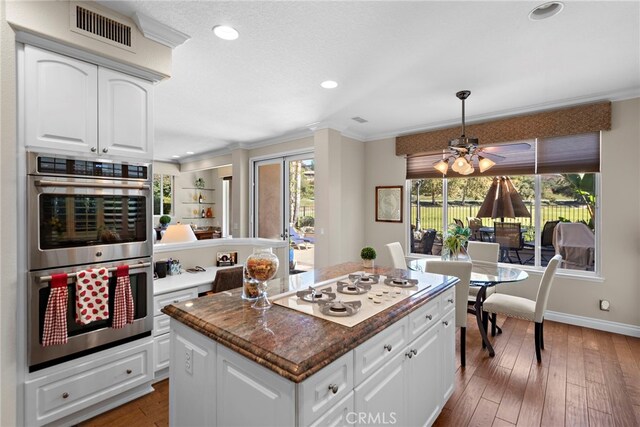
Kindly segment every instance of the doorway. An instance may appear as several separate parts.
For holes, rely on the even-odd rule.
[[[290,273],[313,270],[315,247],[315,166],[312,152],[254,161],[253,166],[253,200],[252,230],[253,236],[263,238],[289,240]]]

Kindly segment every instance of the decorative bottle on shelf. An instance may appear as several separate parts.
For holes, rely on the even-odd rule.
[[[203,201],[202,193],[199,194],[198,202],[200,203],[204,202]]]
[[[208,218],[212,218],[213,216],[213,212],[211,207],[208,207],[206,211],[206,217]]]
[[[204,218],[205,218],[205,212],[204,207],[201,212],[201,217]]]

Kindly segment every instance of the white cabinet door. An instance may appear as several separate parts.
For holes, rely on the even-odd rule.
[[[409,425],[408,411],[406,397],[406,362],[407,356],[402,351],[355,389],[355,412],[358,420],[349,420],[358,425],[379,425],[386,424]]]
[[[87,153],[97,149],[98,132],[97,127],[98,110],[97,87],[97,66],[27,45],[24,50],[24,98],[25,144],[28,148],[44,148],[48,151],[65,150]]]
[[[215,384],[217,395],[217,426],[240,426],[244,427],[257,426],[290,426],[295,425],[295,384],[272,371],[219,344],[217,358],[217,376]],[[176,368],[172,366],[171,371]]]
[[[154,338],[154,373],[169,366],[170,360],[170,333],[165,334],[161,335]]]
[[[152,159],[153,130],[152,126],[153,112],[153,83],[108,69],[100,67],[98,72],[99,92],[99,138],[100,144],[99,149],[101,153],[146,159]]]
[[[354,422],[357,418],[357,416],[354,411],[354,393],[352,389],[346,397],[337,403],[313,423],[309,427],[348,427],[353,426]],[[301,423],[300,426],[305,426],[306,424]]]
[[[171,341],[170,346],[171,358],[169,408],[170,426],[205,426],[216,427],[216,389],[215,385],[216,361],[216,345],[213,341],[171,318]]]
[[[417,426],[427,426],[432,424],[440,413],[443,404],[442,397],[440,365],[442,356],[440,349],[441,344],[440,340],[441,328],[436,324],[409,345],[408,351],[412,351],[412,356],[407,362],[407,382],[410,413],[411,420],[408,425]]]
[[[447,401],[454,391],[455,369],[456,362],[455,359],[455,310],[444,316],[441,325],[441,353],[443,358],[441,367],[443,402]]]

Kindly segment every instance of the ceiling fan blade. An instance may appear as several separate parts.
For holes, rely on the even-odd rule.
[[[531,149],[532,145],[526,142],[522,142],[518,143],[512,143],[489,145],[481,145],[479,148],[486,152],[490,152],[495,153],[499,152],[503,153],[527,151]]]
[[[476,151],[478,155],[489,159],[496,163],[500,163],[502,161],[506,159],[506,157],[501,155],[486,151],[482,149],[480,149]]]

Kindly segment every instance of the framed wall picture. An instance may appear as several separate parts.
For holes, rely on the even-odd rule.
[[[403,219],[403,186],[376,186],[375,191],[375,208],[376,216],[375,220],[378,222],[396,222],[401,223]]]

